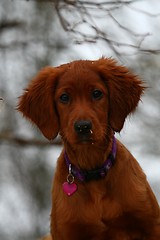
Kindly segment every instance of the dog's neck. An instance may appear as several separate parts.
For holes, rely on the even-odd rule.
[[[79,179],[82,182],[87,182],[93,180],[97,180],[105,177],[110,169],[114,164],[115,163],[116,151],[116,140],[114,136],[113,135],[112,148],[107,158],[101,166],[99,165],[98,164],[96,168],[89,169],[91,170],[82,169],[78,168],[71,163],[69,158],[65,150],[64,154],[64,158],[69,171],[69,176],[75,177]]]
[[[113,146],[113,133],[106,141],[102,143],[90,144],[86,145],[76,146],[76,148],[67,143],[64,144],[64,147],[67,155],[71,163],[72,164],[78,168],[88,170],[95,169],[102,166],[108,157],[112,150]]]

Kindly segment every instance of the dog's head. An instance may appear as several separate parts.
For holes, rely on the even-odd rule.
[[[103,140],[106,136],[108,128],[111,128],[115,131],[120,132],[122,128],[127,115],[134,111],[142,94],[144,89],[142,81],[138,79],[138,77],[129,71],[126,67],[117,65],[116,61],[111,59],[103,58],[96,61],[77,61],[54,68],[52,67],[46,67],[33,79],[24,93],[20,98],[18,109],[21,112],[34,123],[35,123],[47,139],[54,139],[57,135],[60,132],[64,139],[71,143],[86,142],[94,142]]]

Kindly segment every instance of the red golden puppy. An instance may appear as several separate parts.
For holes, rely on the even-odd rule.
[[[146,177],[138,163],[128,150],[114,136],[114,132],[120,132],[122,128],[127,115],[134,111],[143,92],[144,88],[142,82],[124,66],[118,66],[116,62],[111,59],[103,58],[96,61],[76,61],[57,67],[46,67],[34,78],[20,99],[18,108],[23,114],[27,118],[37,125],[46,138],[50,140],[55,138],[59,132],[63,142],[64,148],[58,160],[53,186],[52,199],[51,226],[51,235],[53,240],[160,240],[160,212],[158,203],[146,179]]]

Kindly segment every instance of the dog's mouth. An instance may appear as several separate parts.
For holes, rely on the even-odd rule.
[[[96,142],[90,137],[82,136],[84,137],[78,137],[77,144],[81,145],[92,144],[92,145]]]
[[[94,138],[93,137],[93,133],[90,129],[90,132],[83,134],[78,134],[77,137],[77,144],[83,145],[88,144],[92,144],[92,146],[95,142]]]

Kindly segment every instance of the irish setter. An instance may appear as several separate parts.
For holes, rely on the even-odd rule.
[[[124,124],[127,115],[134,111],[144,90],[143,82],[125,67],[118,65],[115,60],[108,58],[102,58],[95,61],[82,60],[76,61],[56,67],[46,67],[33,79],[24,93],[20,98],[18,109],[26,117],[38,126],[40,130],[47,139],[52,140],[59,134],[62,138],[64,147],[58,160],[54,179],[52,195],[51,230],[51,235],[48,239],[59,240],[160,240],[160,211],[159,206],[142,170],[137,161],[121,142],[116,139],[114,135],[115,132],[120,132]]]

